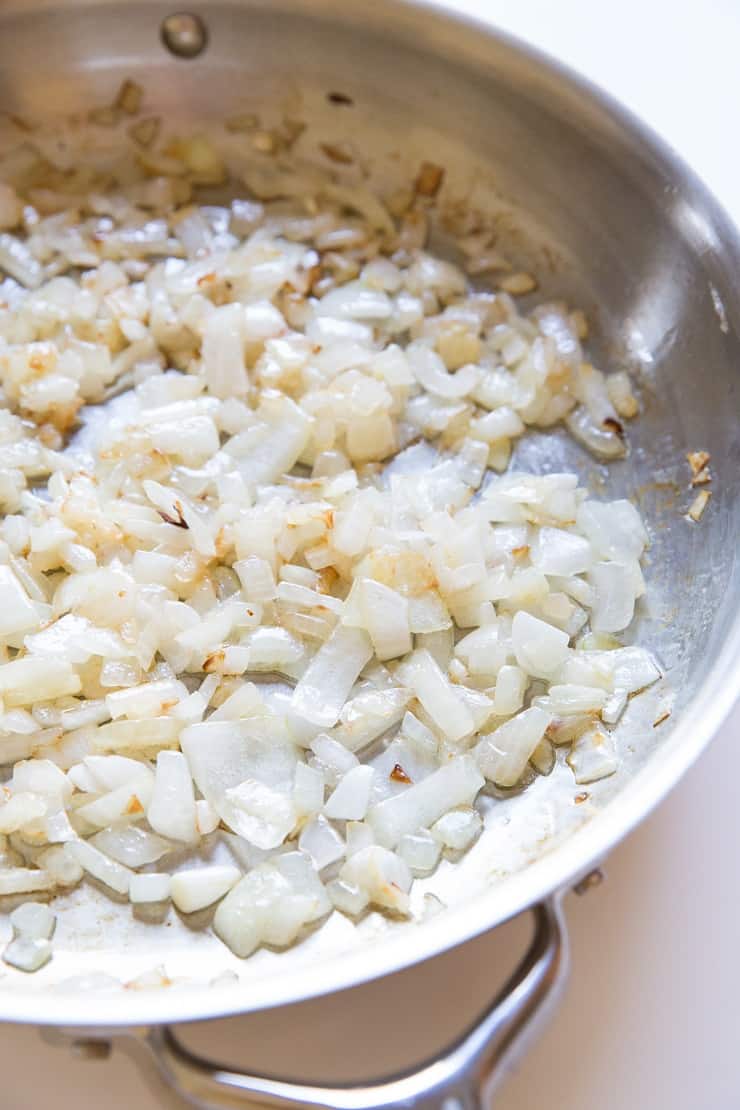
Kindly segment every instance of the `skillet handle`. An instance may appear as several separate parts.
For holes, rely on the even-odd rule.
[[[179,1042],[170,1026],[153,1027],[140,1033],[128,1032],[121,1037],[121,1047],[133,1054],[145,1067],[170,1089],[201,1110],[371,1110],[405,1110],[411,1106],[449,1110],[476,1110],[483,1105],[483,1089],[487,1095],[502,1081],[550,1015],[560,995],[568,970],[568,945],[560,895],[534,907],[535,931],[528,951],[489,1009],[445,1052],[417,1068],[381,1081],[360,1085],[313,1085],[232,1071],[192,1054]]]

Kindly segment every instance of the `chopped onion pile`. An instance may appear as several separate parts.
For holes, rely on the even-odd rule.
[[[554,766],[554,746],[565,745],[577,784],[611,775],[618,763],[610,733],[630,695],[656,681],[660,672],[647,651],[618,644],[645,589],[640,564],[648,536],[632,504],[590,499],[572,474],[505,473],[512,444],[526,429],[561,422],[602,458],[625,453],[619,416],[637,411],[625,374],[611,382],[583,359],[580,316],[552,303],[522,315],[509,293],[472,291],[463,270],[426,252],[419,232],[442,178],[427,165],[415,204],[396,223],[381,200],[323,178],[255,168],[229,206],[192,203],[192,184],[217,184],[224,175],[215,149],[203,139],[169,148],[113,189],[75,189],[74,173],[42,189],[26,164],[0,191],[2,292],[0,315],[0,507],[0,761],[9,768],[0,810],[0,895],[63,891],[87,876],[135,906],[171,901],[185,915],[216,907],[212,928],[239,957],[263,945],[287,946],[334,908],[354,918],[370,907],[408,916],[412,880],[471,847],[482,828],[477,795],[520,787]],[[87,450],[62,448],[81,407],[127,385],[132,390]],[[4,958],[28,970],[48,959],[48,937],[27,905],[33,933],[19,932]],[[468,243],[470,271],[487,267]],[[232,862],[211,861],[217,840]]]

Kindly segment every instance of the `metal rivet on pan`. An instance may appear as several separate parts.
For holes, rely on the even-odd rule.
[[[110,1042],[105,1040],[87,1039],[80,1038],[73,1041],[70,1046],[73,1055],[81,1059],[90,1060],[103,1060],[108,1058],[111,1053],[111,1046]]]
[[[574,892],[579,895],[585,894],[592,889],[600,885],[604,880],[605,877],[602,869],[596,868],[589,873],[573,887]]]
[[[200,55],[206,47],[208,40],[208,35],[206,27],[202,19],[196,14],[184,12],[177,12],[166,17],[162,22],[160,30],[160,35],[163,45],[176,57],[187,59],[191,59]]]

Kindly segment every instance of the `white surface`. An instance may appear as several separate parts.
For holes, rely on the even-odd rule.
[[[623,0],[619,3],[596,3],[583,0],[454,0],[455,8],[488,20],[562,61],[611,93],[651,125],[693,166],[734,217],[740,223],[740,155],[733,137],[740,80],[737,61],[740,38],[740,6],[736,0],[706,0],[701,5],[688,0]]]
[[[661,808],[609,861],[607,882],[584,898],[570,897],[567,906],[573,949],[573,971],[568,994],[553,1024],[496,1100],[497,1110],[700,1110],[734,1110],[740,1103],[740,1068],[737,1063],[737,1000],[740,996],[740,962],[737,958],[740,912],[737,872],[740,808],[735,774],[740,712],[736,711],[709,752]],[[555,0],[457,0],[461,8],[487,17],[573,66],[609,90],[655,127],[696,169],[740,222],[740,178],[735,131],[740,78],[735,55],[740,37],[740,7],[735,0],[709,0],[700,7],[685,0],[624,0],[617,5]],[[269,1068],[276,1038],[292,1046],[288,1058],[297,1075],[315,1058],[318,1073],[376,1074],[437,1046],[481,1006],[511,963],[526,931],[520,923],[387,983],[375,983],[329,1002],[306,1004],[299,1012],[222,1023],[193,1042],[247,1064]],[[41,1045],[35,1030],[5,1027],[0,1038],[1,1105],[9,1110],[73,1110],[105,1104],[107,1110],[157,1110],[166,1103],[148,1091],[130,1061],[118,1054],[105,1064],[75,1061],[63,1051]],[[347,1014],[352,1013],[353,1035],[347,1036]]]

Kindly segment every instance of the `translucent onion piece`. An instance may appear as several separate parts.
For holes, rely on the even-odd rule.
[[[465,755],[452,760],[438,769],[422,781],[389,798],[370,809],[367,819],[379,843],[388,848],[395,847],[403,835],[430,825],[445,813],[456,806],[470,803],[485,783],[472,757]]]
[[[532,754],[537,747],[552,719],[552,715],[541,708],[534,706],[521,712],[491,732],[483,736],[476,746],[475,755],[479,767],[487,779],[502,787],[513,787],[520,779]]]
[[[316,654],[295,689],[292,700],[292,708],[296,714],[319,726],[330,727],[336,723],[352,688],[362,669],[372,656],[372,648],[368,635],[361,630],[340,625]]]

